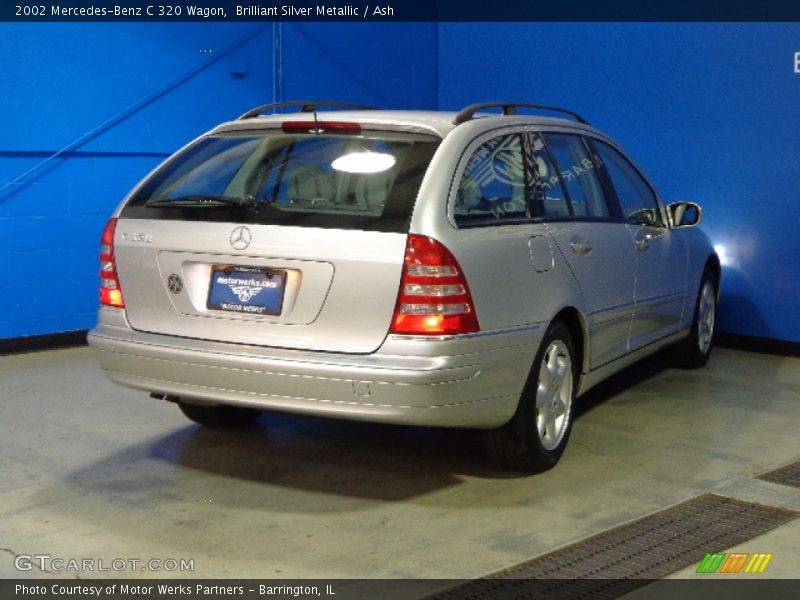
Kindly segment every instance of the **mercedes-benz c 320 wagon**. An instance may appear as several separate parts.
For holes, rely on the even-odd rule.
[[[721,266],[707,237],[696,227],[703,213],[690,201],[664,205],[650,182],[617,144],[570,111],[530,104],[490,103],[471,105],[458,113],[394,111],[328,103],[285,103],[259,107],[202,135],[156,168],[123,201],[102,233],[99,323],[88,336],[104,371],[114,381],[176,403],[190,419],[212,428],[251,424],[263,410],[402,424],[485,429],[490,451],[507,466],[535,472],[550,468],[560,459],[569,438],[576,398],[610,374],[668,344],[680,344],[679,358],[688,366],[703,366],[711,351]],[[562,112],[571,119],[517,115],[518,107]],[[291,105],[298,112],[262,116]]]

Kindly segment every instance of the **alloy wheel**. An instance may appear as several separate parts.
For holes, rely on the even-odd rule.
[[[698,335],[697,335],[699,350],[704,354],[708,353],[710,349],[714,332],[716,305],[715,293],[713,285],[708,280],[703,284],[698,310]]]
[[[540,367],[537,391],[536,390],[537,428],[539,438],[544,448],[548,450],[553,450],[559,445],[568,429],[573,390],[573,374],[571,358],[568,348],[563,341],[557,339],[552,341],[545,351]]]

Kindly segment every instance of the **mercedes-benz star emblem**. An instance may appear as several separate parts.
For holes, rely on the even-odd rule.
[[[245,226],[239,226],[234,229],[230,237],[230,243],[235,250],[245,250],[250,244],[252,236],[250,230]]]
[[[174,294],[178,294],[182,291],[183,283],[179,275],[175,274],[171,274],[168,278],[167,282],[167,286],[170,291]]]

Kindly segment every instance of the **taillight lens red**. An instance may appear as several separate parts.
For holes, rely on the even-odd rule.
[[[430,335],[460,334],[480,331],[478,321],[468,284],[461,268],[452,253],[441,243],[430,237],[410,233],[407,243],[399,293],[390,332],[401,334]]]
[[[117,221],[117,218],[111,218],[106,225],[101,237],[101,247],[99,256],[100,264],[100,305],[118,308],[124,308],[125,304],[123,298],[116,269],[114,253],[114,238]]]

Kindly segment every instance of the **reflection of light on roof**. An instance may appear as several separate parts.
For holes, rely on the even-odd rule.
[[[389,169],[394,165],[396,161],[395,157],[389,154],[366,151],[347,153],[333,161],[331,165],[335,170],[351,173],[376,173],[385,171]]]
[[[735,263],[729,255],[728,257],[727,251],[725,246],[721,244],[717,244],[713,246],[719,258],[721,266],[731,266]]]

